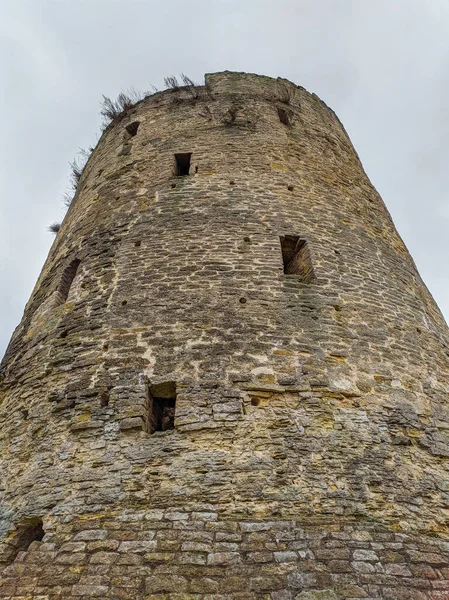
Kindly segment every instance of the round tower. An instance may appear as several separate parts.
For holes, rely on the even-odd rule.
[[[204,86],[188,86],[154,94],[119,114],[106,129],[82,173],[78,189],[2,363],[0,395],[0,598],[52,600],[88,598],[154,600],[308,600],[381,599],[443,600],[449,598],[449,480],[448,329],[336,115],[316,96],[285,80],[249,74],[224,72],[206,75]]]

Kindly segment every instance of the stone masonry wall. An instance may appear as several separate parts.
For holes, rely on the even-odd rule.
[[[0,400],[0,598],[124,598],[322,600],[353,598],[448,599],[448,544],[449,478],[448,329],[338,119],[321,100],[287,81],[227,72],[207,75],[203,88],[171,90],[146,98],[105,130],[84,171],[77,192],[1,365]],[[147,423],[153,395],[169,386],[176,389],[175,429],[151,433]],[[284,274],[282,240],[298,240],[303,249]],[[192,153],[189,176],[176,176],[175,154]],[[26,545],[23,535],[42,519],[45,537]],[[135,136],[126,127],[138,122]]]
[[[393,600],[446,600],[449,595],[449,543],[435,538],[425,540],[389,530],[373,524],[359,526],[331,524],[325,527],[308,527],[294,521],[247,521],[219,520],[211,505],[197,505],[191,513],[180,510],[125,510],[122,514],[67,524],[48,523],[45,541],[33,543],[28,552],[19,554],[14,562],[4,569],[0,588],[1,598],[77,599],[84,598],[145,598],[149,600],[226,600],[230,599],[249,600],[336,600],[344,598],[385,598]]]

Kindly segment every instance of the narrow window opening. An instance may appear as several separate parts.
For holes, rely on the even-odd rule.
[[[137,133],[140,123],[139,121],[135,121],[135,122],[130,123],[126,128],[127,133],[132,137],[134,137]]]
[[[291,123],[290,116],[287,110],[283,108],[278,107],[278,109],[277,109],[280,122],[286,126],[290,126]]]
[[[100,405],[103,409],[104,408],[109,406],[110,396],[110,389],[108,388],[104,388],[106,389],[102,390],[99,396],[100,398]]]
[[[15,540],[16,556],[19,551],[27,551],[34,540],[41,542],[45,534],[42,519],[36,519],[18,527],[18,531]]]
[[[78,259],[74,259],[66,268],[63,273],[58,289],[61,296],[61,303],[65,303],[67,300],[69,295],[70,289],[75,278],[81,261]]]
[[[148,389],[148,408],[145,429],[151,434],[157,431],[166,431],[174,429],[174,425],[176,402],[176,382],[165,382],[157,385],[150,385]]]
[[[314,272],[309,248],[306,240],[295,236],[288,235],[280,237],[284,270],[284,274],[294,275],[298,276],[304,283],[310,283],[316,279]]]
[[[175,154],[176,166],[176,174],[179,176],[189,176],[191,157],[192,153],[182,153],[180,154]]]

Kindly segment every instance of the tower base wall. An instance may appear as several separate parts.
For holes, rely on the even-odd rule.
[[[126,510],[119,514],[90,516],[65,523],[46,523],[47,534],[41,542],[33,542],[27,552],[21,552],[0,573],[0,598],[14,600],[29,598],[47,600],[87,598],[155,600],[337,600],[361,598],[369,599],[446,600],[449,596],[449,542],[433,537],[419,537],[393,531],[375,523],[329,524],[308,525],[292,520],[244,520],[220,519],[210,505],[199,505],[190,512],[176,508],[161,510]]]

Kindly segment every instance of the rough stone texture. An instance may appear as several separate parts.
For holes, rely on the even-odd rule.
[[[291,83],[260,76],[224,72],[206,76],[206,87],[164,91],[144,100],[106,130],[88,162],[72,203],[3,361],[0,400],[0,598],[46,600],[92,598],[155,600],[321,600],[366,599],[441,600],[449,598],[449,480],[448,329],[338,119],[320,99]],[[175,429],[148,433],[149,390],[166,382],[176,383]],[[287,235],[307,242],[298,260],[308,282],[284,271],[280,239]],[[22,548],[21,531],[42,518],[46,537]],[[174,154],[192,152],[190,176],[176,177]],[[125,128],[137,120],[140,124],[134,137]]]

